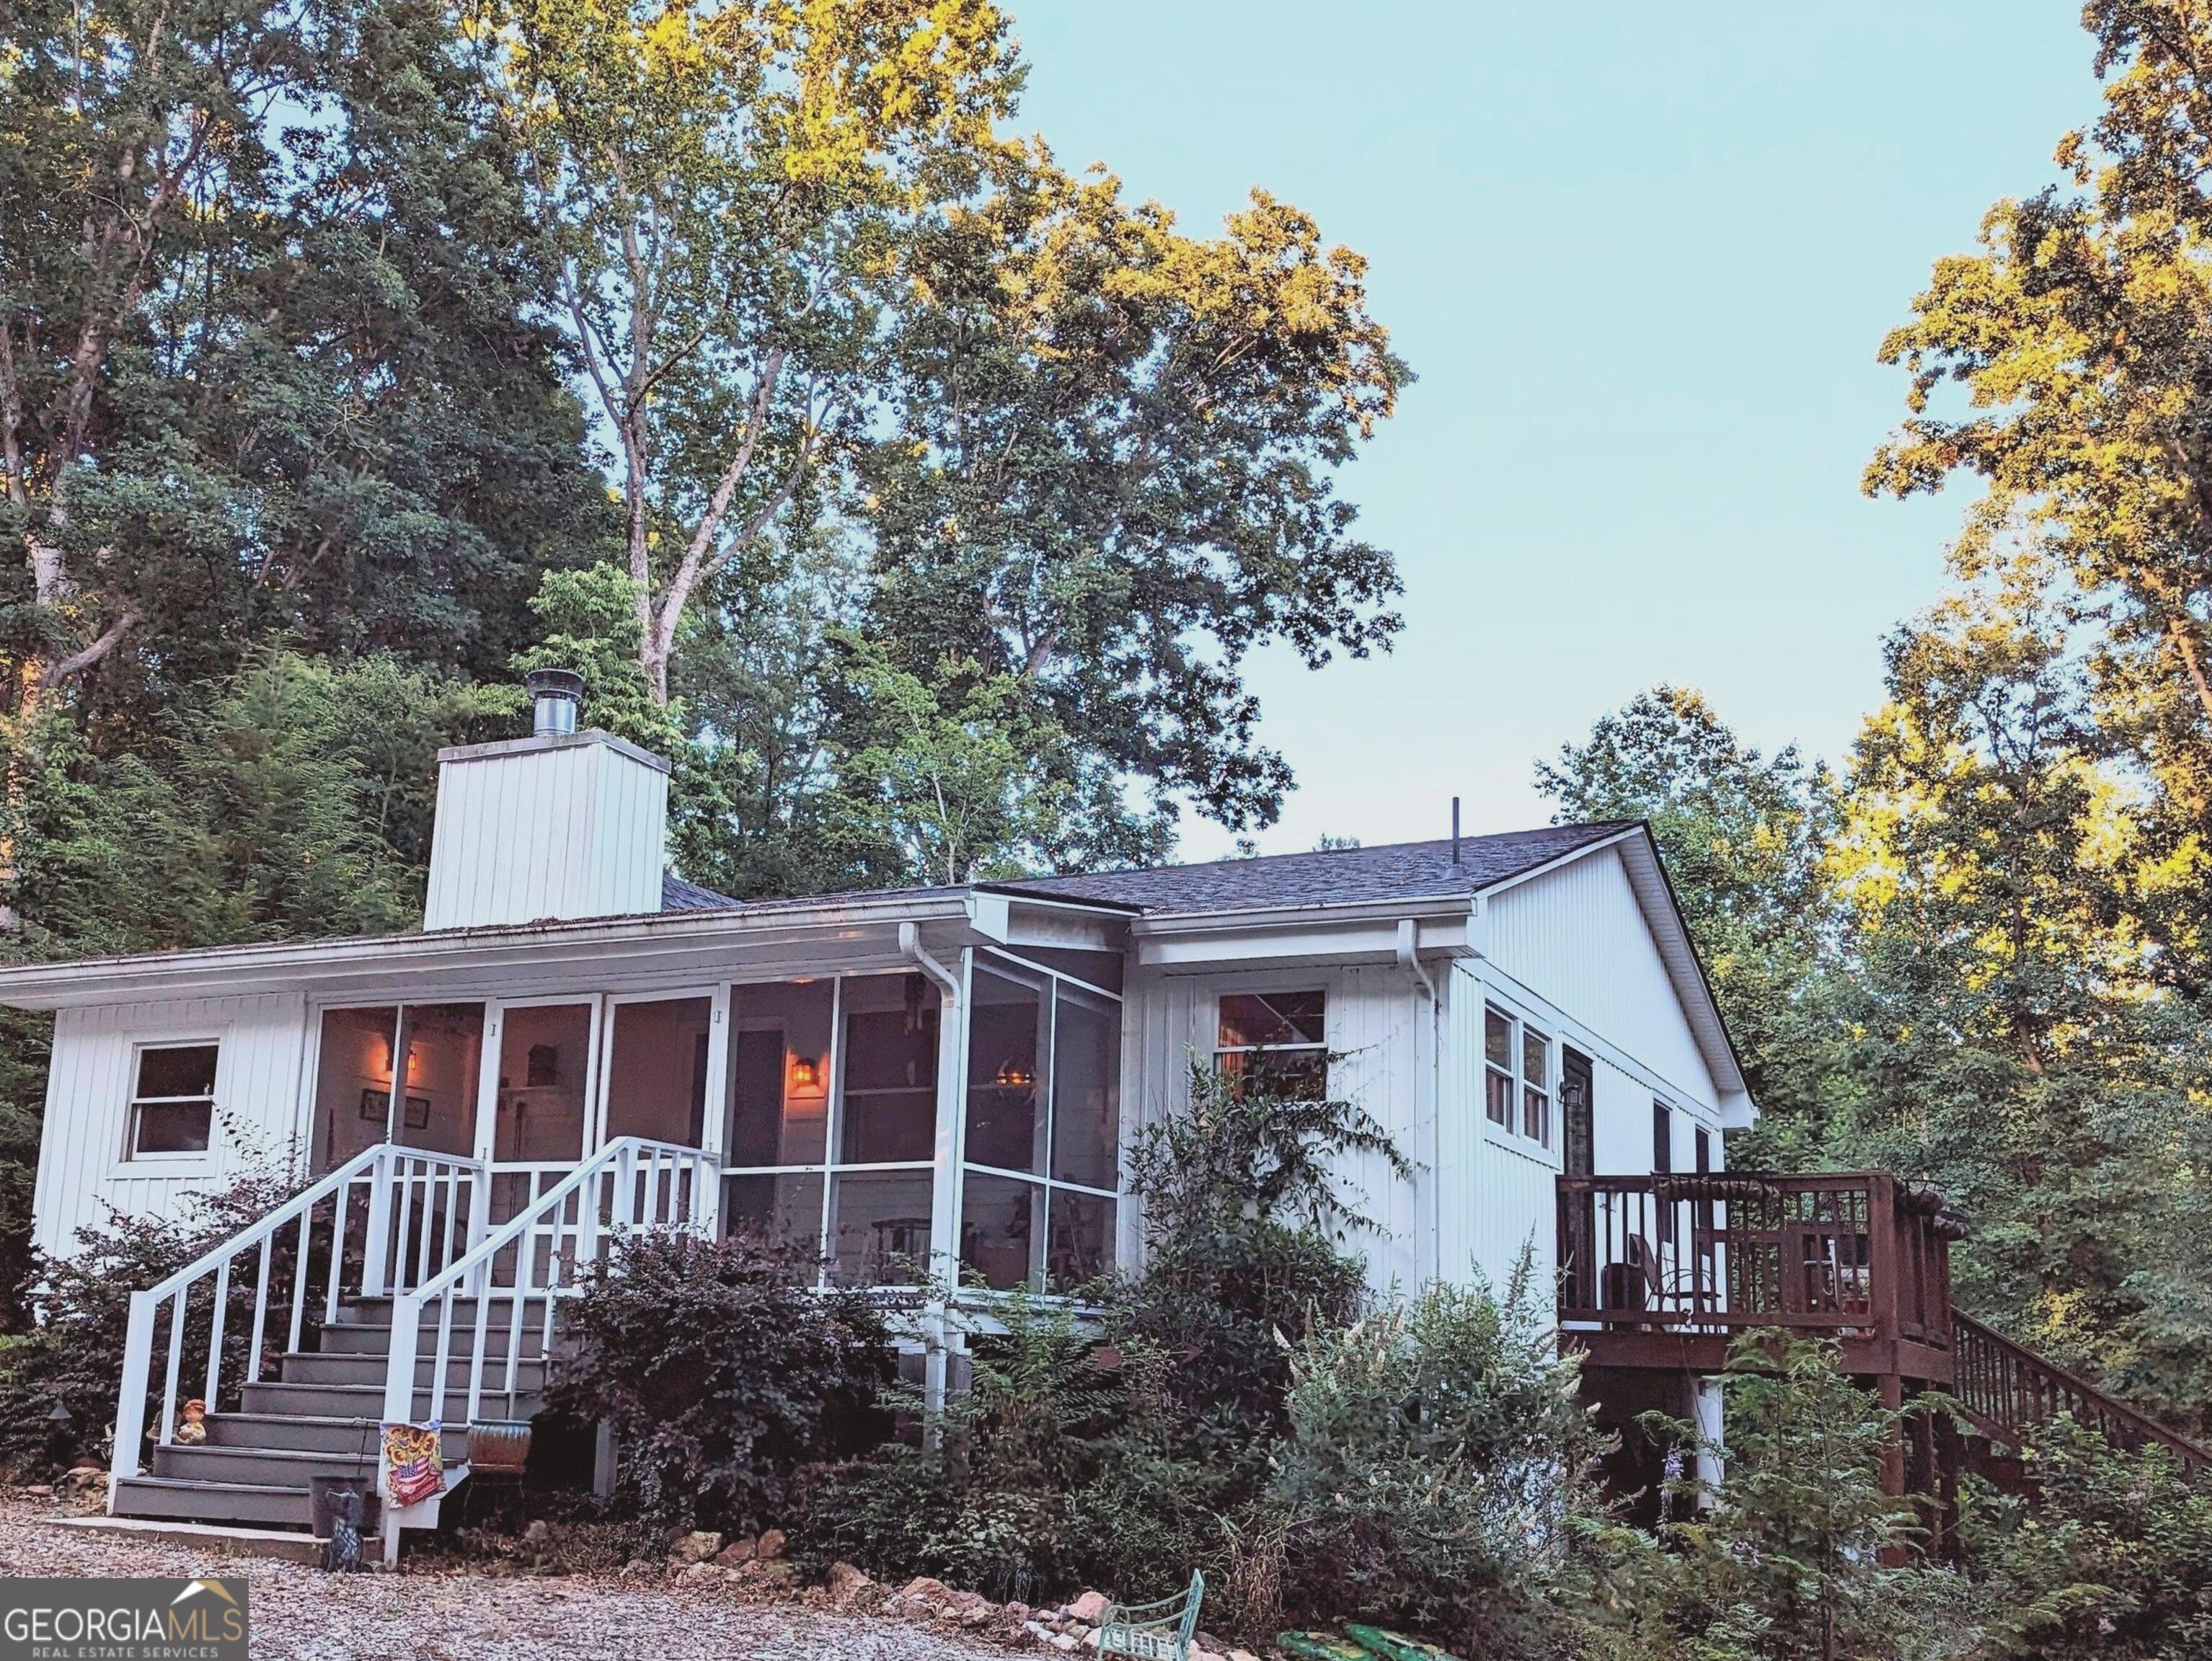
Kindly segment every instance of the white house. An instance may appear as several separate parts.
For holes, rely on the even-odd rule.
[[[308,1476],[357,1470],[363,1421],[429,1416],[451,1425],[526,1415],[561,1264],[628,1219],[767,1228],[820,1248],[827,1275],[848,1283],[914,1279],[914,1262],[957,1263],[994,1286],[1072,1284],[1134,1255],[1141,1231],[1121,1188],[1120,1150],[1135,1125],[1177,1107],[1192,1064],[1266,1067],[1362,1102],[1418,1167],[1402,1180],[1377,1161],[1351,1174],[1380,1231],[1368,1248],[1376,1282],[1505,1276],[1529,1246],[1543,1274],[1558,1268],[1560,1175],[1719,1170],[1723,1135],[1756,1111],[1646,829],[1617,822],[1112,873],[739,903],[665,875],[665,763],[603,732],[573,730],[573,700],[559,686],[542,698],[537,737],[443,752],[424,927],[405,935],[234,947],[0,968],[0,1003],[56,1015],[35,1207],[37,1245],[59,1254],[109,1212],[163,1216],[251,1162],[288,1164],[317,1185],[198,1271],[144,1295],[132,1361],[160,1403],[149,1471],[126,1379],[113,1506],[145,1514],[303,1523]],[[242,1377],[178,1378],[184,1329],[253,1282],[252,1355]],[[216,1407],[204,1442],[176,1434],[186,1397]],[[324,1265],[293,1275],[289,1242]]]

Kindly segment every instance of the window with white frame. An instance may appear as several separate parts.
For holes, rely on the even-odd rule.
[[[1226,994],[1218,998],[1215,1061],[1218,1070],[1232,1080],[1256,1079],[1282,1095],[1316,1100],[1327,1094],[1328,1053],[1326,1044],[1326,994],[1318,989]]]
[[[215,1042],[142,1046],[136,1054],[126,1154],[131,1158],[174,1156],[205,1153],[210,1147],[219,1046]]]
[[[1073,1288],[1112,1267],[1118,1200],[1120,1020],[1118,1004],[1109,997],[1047,971],[978,954],[972,971],[959,1226],[961,1268],[994,1288]]]
[[[1500,1129],[1547,1149],[1551,1145],[1555,1089],[1553,1045],[1550,1035],[1492,1004],[1485,1009],[1485,1100],[1486,1118]]]

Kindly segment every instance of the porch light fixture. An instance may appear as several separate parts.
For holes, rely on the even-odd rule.
[[[820,1068],[818,1063],[811,1058],[794,1057],[791,1064],[792,1083],[795,1089],[813,1089],[818,1087],[820,1080]]]
[[[1012,1058],[1001,1064],[995,1076],[994,1082],[1000,1088],[1028,1088],[1035,1083],[1035,1073]]]

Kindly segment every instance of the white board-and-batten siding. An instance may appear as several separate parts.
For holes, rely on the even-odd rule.
[[[1188,1107],[1192,1062],[1210,1066],[1218,1036],[1218,1001],[1224,993],[1321,990],[1326,994],[1326,1042],[1340,1056],[1329,1079],[1333,1094],[1354,1100],[1378,1123],[1404,1155],[1419,1167],[1410,1179],[1399,1178],[1380,1154],[1353,1155],[1341,1167],[1342,1190],[1375,1228],[1350,1232],[1344,1244],[1366,1257],[1371,1285],[1413,1288],[1437,1275],[1437,1134],[1434,1023],[1429,1003],[1406,971],[1393,965],[1194,973],[1140,973],[1125,988],[1122,1095],[1124,1137]],[[1139,1258],[1141,1223],[1136,1203],[1124,1205],[1120,1245],[1123,1262],[1134,1264]]]
[[[1717,1125],[1716,1086],[1618,852],[1608,847],[1497,893],[1488,900],[1486,954],[1488,973],[1504,991],[1517,987],[1531,993],[1641,1069],[1676,1106]]]
[[[661,908],[668,774],[642,752],[589,732],[564,738],[517,741],[448,752],[441,759],[424,921],[426,929],[653,913]]]
[[[104,1227],[112,1209],[131,1216],[165,1219],[180,1215],[191,1194],[216,1186],[239,1171],[258,1164],[285,1168],[294,1159],[307,1009],[301,994],[275,994],[170,1000],[67,1009],[57,1013],[41,1138],[33,1239],[39,1249],[55,1257],[73,1253],[80,1228]],[[142,1046],[216,1041],[216,1119],[209,1154],[133,1160],[125,1156],[137,1054]]]

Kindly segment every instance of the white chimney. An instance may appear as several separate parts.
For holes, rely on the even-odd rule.
[[[438,793],[423,923],[428,930],[652,913],[661,910],[669,765],[663,758],[599,730],[574,730],[581,677],[552,670],[529,676],[536,730],[530,738],[450,748],[440,751]]]

